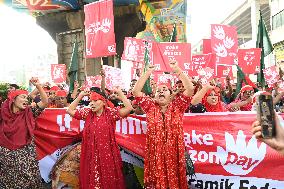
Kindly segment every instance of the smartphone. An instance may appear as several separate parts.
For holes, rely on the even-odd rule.
[[[275,135],[275,116],[273,104],[273,100],[271,95],[261,94],[260,94],[257,99],[258,104],[257,105],[257,116],[262,128],[262,137],[265,138],[273,138]]]

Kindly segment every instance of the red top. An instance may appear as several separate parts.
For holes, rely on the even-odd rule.
[[[144,178],[145,188],[154,188],[165,189],[170,188],[187,189],[185,153],[184,135],[183,128],[183,118],[184,112],[189,105],[191,98],[180,94],[168,105],[165,115],[161,112],[160,107],[151,97],[136,97],[136,100],[147,115],[146,120],[147,124],[146,147],[144,169]]]
[[[102,189],[124,189],[125,187],[124,180],[122,172],[122,162],[119,149],[115,139],[115,126],[116,120],[120,119],[119,112],[118,113],[119,108],[105,108],[104,112],[99,116],[94,113],[88,108],[83,108],[76,111],[74,118],[81,120],[85,120],[85,126],[83,132],[83,138],[81,150],[80,169],[80,189],[93,189],[97,188]]]

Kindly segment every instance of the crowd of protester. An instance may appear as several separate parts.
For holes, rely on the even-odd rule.
[[[32,129],[34,128],[33,121],[27,121],[26,117],[31,120],[35,118],[46,108],[66,108],[68,114],[77,119],[82,119],[86,121],[85,130],[83,136],[81,159],[85,160],[80,165],[80,182],[85,189],[91,183],[95,187],[102,185],[106,188],[126,188],[122,176],[119,151],[115,141],[113,128],[116,120],[131,114],[139,115],[146,114],[148,125],[156,124],[155,119],[159,119],[163,122],[175,125],[178,132],[175,137],[170,129],[163,132],[152,130],[147,135],[147,141],[155,141],[159,145],[154,147],[165,150],[154,156],[162,159],[170,153],[179,154],[179,161],[185,164],[183,139],[182,130],[182,117],[184,113],[224,112],[247,111],[253,111],[256,95],[262,91],[269,92],[273,97],[273,103],[276,112],[284,112],[284,92],[280,91],[276,83],[273,88],[256,89],[249,85],[244,85],[237,95],[236,85],[231,82],[232,78],[227,77],[224,87],[217,78],[205,85],[184,75],[176,64],[172,64],[173,71],[178,75],[179,80],[171,87],[171,82],[165,83],[156,83],[152,78],[150,84],[152,92],[147,94],[142,90],[146,81],[154,70],[151,66],[148,71],[137,80],[132,80],[128,91],[117,88],[111,90],[106,88],[104,70],[101,71],[102,81],[101,87],[86,88],[84,85],[80,87],[78,82],[74,82],[74,91],[66,91],[62,85],[39,84],[38,79],[32,78],[30,82],[36,87],[29,95],[15,84],[10,84],[7,90],[8,100],[1,98],[0,152],[12,156],[0,156],[0,165],[9,168],[9,164],[3,164],[9,158],[14,158],[21,155],[32,157],[32,160],[26,163],[31,173],[23,173],[17,169],[10,170],[13,173],[18,172],[19,179],[11,179],[10,175],[0,167],[0,188],[14,188],[14,186],[36,188],[41,187],[35,178],[39,178],[39,173],[35,167],[35,156]],[[181,166],[177,175],[172,174],[170,182],[164,179],[170,175],[165,175],[164,169],[156,170],[151,158],[157,151],[152,149],[150,144],[146,148],[149,152],[149,158],[145,160],[145,185],[151,187],[163,187],[174,186],[180,188],[185,188],[186,183],[182,182],[185,178],[185,167]],[[276,137],[272,139],[263,139],[260,132],[261,128],[258,120],[252,124],[252,133],[260,140],[284,155],[284,131],[280,124],[279,119],[276,115]],[[100,166],[109,167],[99,176],[96,164],[99,155],[98,150],[104,154],[104,160],[112,155],[113,159]],[[168,136],[169,132],[179,145],[177,149],[165,147],[164,134]],[[22,138],[18,136],[18,131],[10,131],[8,125],[19,125],[16,129],[23,130],[24,124],[28,125],[27,138]],[[108,141],[100,138],[98,143],[92,142],[97,133],[105,133],[106,127],[110,130],[107,135]],[[171,160],[165,161],[161,159],[160,166],[166,166],[169,170],[178,168]],[[162,123],[152,128],[166,127]],[[170,117],[177,117],[176,120],[166,121]],[[18,149],[31,152],[29,154],[20,152]],[[17,124],[20,119],[24,119],[23,124]],[[94,123],[103,127],[93,127]],[[89,154],[95,147],[95,153]],[[30,183],[29,178],[35,182]],[[30,111],[25,111],[27,106]],[[18,117],[23,112],[22,118]],[[11,119],[13,116],[13,121],[4,119]],[[13,133],[15,137],[9,137]],[[89,162],[93,162],[91,167]],[[18,142],[19,138],[23,141]]]

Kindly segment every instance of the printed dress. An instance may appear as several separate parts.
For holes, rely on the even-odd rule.
[[[35,148],[34,139],[30,144],[28,144],[23,147],[16,150],[10,150],[6,148],[0,146],[0,189],[41,189],[42,187],[41,179],[38,164],[36,157],[36,152]],[[34,118],[40,115],[43,110],[37,106],[31,108]]]
[[[118,113],[119,108],[105,108],[104,112],[99,117],[88,108],[83,108],[76,111],[74,118],[81,120],[85,120],[85,126],[83,132],[83,138],[81,147],[80,166],[80,189],[124,189],[125,185],[122,170],[122,162],[119,149],[115,139],[115,126],[116,120],[120,119],[119,112]]]
[[[187,189],[186,171],[185,152],[183,125],[183,119],[184,111],[186,110],[190,103],[191,98],[180,94],[168,105],[167,110],[163,115],[158,104],[150,97],[135,97],[138,103],[146,113],[147,129],[145,158],[144,169],[144,186],[148,189]]]

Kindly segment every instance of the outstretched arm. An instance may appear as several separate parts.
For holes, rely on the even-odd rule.
[[[70,105],[67,110],[67,112],[71,117],[75,117],[74,116],[76,112],[76,108],[81,100],[82,100],[83,97],[89,95],[89,92],[83,91],[78,95],[78,96]]]
[[[179,67],[177,62],[175,61],[170,63],[170,66],[173,70],[178,76],[178,77],[182,82],[185,89],[185,91],[183,93],[184,95],[190,97],[188,96],[192,96],[194,92],[194,88],[193,84],[187,75],[183,73],[180,67]]]
[[[105,87],[106,89],[105,84],[105,72],[103,68],[101,68],[100,74],[102,79],[101,82],[101,89],[104,94],[106,94]]]
[[[147,69],[146,73],[145,73],[139,78],[134,87],[132,93],[133,91],[133,95],[136,97],[140,97],[144,94],[140,91],[142,91],[143,87],[147,80],[150,76],[151,74],[154,70],[154,65],[149,65],[148,69]]]
[[[193,105],[196,105],[200,103],[207,92],[208,90],[213,89],[214,89],[214,86],[210,85],[210,83],[209,83],[203,87],[202,88],[202,89],[197,92],[193,97],[191,101],[192,106]]]

